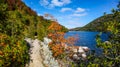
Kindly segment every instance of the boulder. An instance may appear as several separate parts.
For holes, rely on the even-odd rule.
[[[49,44],[52,40],[46,37],[44,37],[44,42],[45,44]]]
[[[112,44],[108,41],[105,41],[104,44]]]
[[[85,53],[85,52],[82,47],[79,47],[78,52],[78,53],[82,53],[80,54],[84,53]]]
[[[75,48],[74,48],[71,50],[75,53],[77,53],[77,49]]]
[[[85,46],[84,46],[81,48],[85,50],[83,51],[89,51],[89,48]]]
[[[86,58],[87,57],[85,53],[83,53],[82,56],[82,58]]]
[[[74,60],[78,59],[78,58],[77,54],[74,54],[73,57]]]

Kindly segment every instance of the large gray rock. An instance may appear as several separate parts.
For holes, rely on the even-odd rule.
[[[44,37],[44,42],[46,45],[50,43],[52,40],[46,37]]]
[[[50,42],[52,42],[48,39],[43,40],[45,41],[43,43],[42,41],[40,45],[43,46],[41,48],[42,52],[41,52],[44,60],[43,63],[48,67],[59,67],[59,65],[57,61],[56,61],[52,55],[52,53],[49,49],[48,44]],[[46,41],[45,40],[47,40],[47,43],[46,45]],[[49,42],[48,42],[48,41],[49,41]]]

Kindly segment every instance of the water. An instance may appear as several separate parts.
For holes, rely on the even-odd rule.
[[[73,36],[77,35],[78,39],[79,38],[75,44],[77,46],[86,46],[90,48],[90,50],[96,50],[94,51],[98,54],[101,54],[102,50],[101,48],[97,48],[96,43],[97,45],[96,40],[96,35],[100,33],[101,32],[97,32],[83,31],[70,31],[66,33],[65,38],[70,37],[68,36]],[[108,39],[108,34],[106,33],[102,33],[101,37],[102,41],[107,41]]]

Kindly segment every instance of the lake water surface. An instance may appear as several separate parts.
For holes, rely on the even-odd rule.
[[[76,43],[75,45],[78,46],[86,46],[90,48],[90,50],[95,50],[96,53],[99,54],[102,52],[102,49],[96,47],[96,43],[97,45],[96,40],[96,35],[100,33],[101,32],[97,32],[83,31],[70,31],[66,33],[65,38],[70,37],[68,36],[73,36],[77,35],[78,39],[79,38]],[[101,37],[102,41],[107,41],[108,39],[108,34],[106,33],[102,33]]]

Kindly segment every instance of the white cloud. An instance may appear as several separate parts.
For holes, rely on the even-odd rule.
[[[52,0],[51,3],[52,5],[57,6],[61,6],[71,3],[71,1],[69,0]]]
[[[86,13],[75,13],[71,16],[81,17],[82,16],[86,16],[88,14]]]
[[[80,15],[80,13],[82,13],[86,12],[86,9],[78,7],[79,8],[74,9],[70,8],[63,8],[59,11],[61,12],[70,11],[72,11],[74,15]]]
[[[70,11],[74,10],[71,8],[62,8],[60,11],[61,12]]]
[[[85,25],[85,23],[77,21],[70,21],[72,22],[67,22],[65,25],[66,27],[70,29],[73,28],[77,27],[81,27]],[[73,20],[74,20],[74,19],[73,18]]]
[[[78,17],[72,16],[71,15],[73,14],[68,15],[56,16],[58,20],[58,22],[61,22],[59,23],[65,26],[70,29],[70,28],[81,27],[85,25],[87,23],[83,21],[81,17],[77,16]]]
[[[43,6],[48,6],[49,5],[49,1],[47,0],[40,0],[40,4]]]
[[[83,8],[77,8],[75,11],[76,13],[83,12],[86,10]]]
[[[60,7],[71,3],[71,0],[40,0],[40,4],[43,6],[52,8],[57,6]]]

